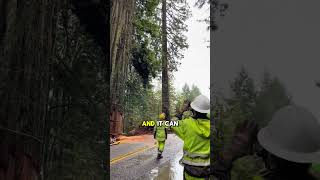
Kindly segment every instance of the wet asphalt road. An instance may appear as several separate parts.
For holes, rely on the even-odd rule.
[[[153,148],[139,153],[115,163],[110,165],[110,170],[111,180],[183,180],[183,167],[178,163],[182,156],[182,151],[183,143],[177,136],[173,134],[169,134],[166,142],[165,147],[163,154],[163,158],[159,160],[156,159],[157,153],[157,148]]]
[[[141,143],[134,143],[129,144],[121,144],[115,145],[111,147],[112,149],[112,150],[110,154],[110,158],[111,160],[120,156],[124,154],[130,153],[131,152],[135,150],[136,149],[142,148],[147,146],[145,145],[147,144]]]

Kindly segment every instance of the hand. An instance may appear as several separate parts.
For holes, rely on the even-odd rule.
[[[253,144],[254,144],[256,140],[256,136],[258,131],[258,127],[256,123],[253,121],[245,121],[237,126],[235,129],[234,134],[232,141],[231,149],[232,159],[235,160],[246,155],[250,154],[252,151]]]

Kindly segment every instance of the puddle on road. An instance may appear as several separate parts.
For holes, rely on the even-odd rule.
[[[182,156],[182,152],[176,154],[176,158],[163,164],[159,167],[152,169],[150,173],[150,180],[182,180],[183,178],[183,166],[179,164],[179,160],[180,160]]]

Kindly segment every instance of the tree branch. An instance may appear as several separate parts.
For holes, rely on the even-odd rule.
[[[11,133],[23,136],[28,137],[37,141],[41,143],[42,143],[42,140],[34,136],[21,132],[10,129],[0,126],[0,130],[6,131]]]

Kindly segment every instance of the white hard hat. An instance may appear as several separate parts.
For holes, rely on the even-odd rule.
[[[191,108],[198,112],[203,113],[209,113],[210,111],[210,101],[207,97],[203,95],[200,95],[196,97],[193,102],[192,101],[190,105],[191,107]]]
[[[303,163],[320,163],[320,126],[319,122],[310,112],[303,108],[295,106],[286,106],[275,113],[272,119],[269,123],[268,126],[260,130],[258,134],[258,140],[262,147],[274,155],[286,160],[294,162]]]

